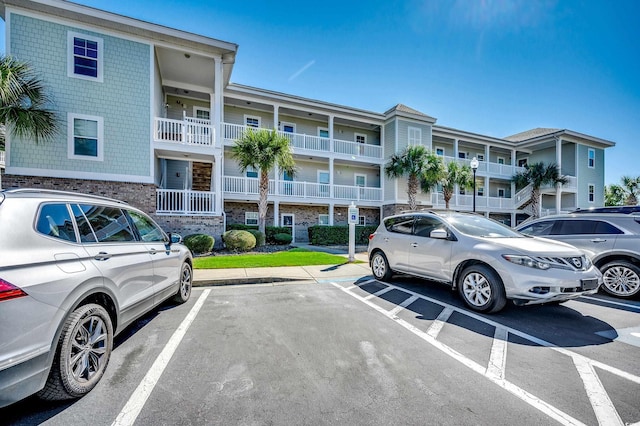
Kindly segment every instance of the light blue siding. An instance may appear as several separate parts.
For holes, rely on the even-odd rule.
[[[29,62],[39,74],[53,101],[52,109],[56,111],[60,123],[58,136],[50,143],[37,144],[27,140],[15,141],[11,146],[11,158],[13,167],[147,177],[151,176],[150,125],[150,49],[149,45],[12,13],[10,17],[10,51],[13,56]],[[67,31],[103,38],[104,72],[104,83],[67,77]],[[104,161],[87,161],[67,158],[68,135],[67,122],[67,113],[83,114],[102,117],[104,121]]]
[[[595,151],[595,168],[588,168],[588,151],[590,147],[583,145],[577,145],[577,163],[578,191],[577,207],[583,208],[604,206],[604,149],[593,148]],[[588,185],[592,183],[595,187],[595,195],[593,204],[588,201]]]

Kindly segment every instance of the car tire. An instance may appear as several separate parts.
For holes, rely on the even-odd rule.
[[[179,304],[186,303],[189,299],[191,294],[193,278],[193,273],[191,265],[187,262],[184,262],[181,268],[179,280],[179,287],[177,292],[173,298],[173,301]]]
[[[53,363],[45,387],[37,394],[40,398],[48,400],[61,400],[81,397],[93,389],[101,379],[108,364],[113,346],[113,329],[110,316],[102,306],[95,304],[88,304],[79,307],[68,317],[64,324],[58,343]]]
[[[457,285],[459,293],[466,305],[475,311],[487,313],[494,313],[500,311],[506,305],[506,299],[504,287],[500,278],[492,269],[485,265],[478,264],[468,266],[460,273]]]
[[[622,298],[630,298],[635,296],[640,293],[640,268],[634,264],[630,262],[622,260],[618,260],[605,264],[601,269],[603,276],[603,283],[602,287],[604,291],[611,295]]]
[[[377,250],[373,255],[371,259],[371,266],[372,272],[374,276],[377,280],[384,281],[389,281],[393,275],[393,271],[390,267],[387,259],[383,252]]]

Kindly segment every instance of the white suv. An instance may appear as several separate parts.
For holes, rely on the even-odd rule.
[[[174,241],[146,214],[124,203],[101,197],[55,191],[19,189],[0,191],[0,335],[0,408],[37,392],[44,399],[65,399],[79,397],[90,391],[102,377],[110,358],[114,336],[140,316],[170,297],[180,304],[189,300],[192,283],[192,255],[185,246]]]
[[[581,251],[571,245],[523,235],[499,223],[479,215],[453,212],[415,212],[385,218],[374,234],[370,235],[368,251],[373,275],[380,280],[389,280],[394,272],[405,273],[445,283],[457,289],[464,302],[473,310],[490,313],[496,312],[504,307],[508,298],[518,305],[548,303],[558,303],[587,294],[594,294],[602,282],[602,276]]]

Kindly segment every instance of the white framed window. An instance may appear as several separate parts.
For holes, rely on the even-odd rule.
[[[355,142],[363,144],[367,143],[366,142],[366,135],[364,134],[354,133]]]
[[[92,116],[80,114],[68,113],[68,159],[77,159],[99,161],[104,161],[103,152],[104,138],[103,121],[103,117]]]
[[[287,133],[295,133],[296,131],[296,127],[295,123],[285,122],[280,122],[280,130]]]
[[[193,109],[193,117],[199,119],[209,120],[210,118],[210,110],[211,109],[198,106],[194,106]]]
[[[465,188],[461,187],[459,187],[459,195],[466,195],[466,191]]]
[[[245,225],[251,225],[249,226],[258,225],[258,222],[259,216],[258,212],[245,212]]]
[[[528,158],[520,158],[522,159],[518,159],[518,167],[525,167],[528,163]]]
[[[505,189],[503,188],[499,188],[497,192],[499,198],[504,198],[505,196]]]
[[[477,196],[481,197],[484,196],[484,188],[483,186],[479,186],[478,188],[477,186]]]
[[[408,145],[420,145],[422,141],[422,129],[414,127],[408,127]]]
[[[588,184],[588,202],[590,203],[594,203],[595,201],[595,185],[593,184]]]
[[[318,219],[318,224],[321,225],[329,225],[329,214],[319,214]]]
[[[467,152],[458,152],[458,158],[463,159],[467,159],[469,157],[469,153]]]
[[[366,175],[362,174],[355,174],[354,177],[354,185],[360,187],[366,187]]]
[[[588,151],[588,167],[591,168],[595,168],[595,150],[591,148],[589,148]]]
[[[436,155],[441,156],[445,156],[445,149],[442,147],[436,147],[435,150]]]
[[[476,157],[477,160],[480,161],[485,161],[485,159],[484,154],[477,154]]]
[[[330,182],[330,176],[329,171],[325,170],[318,170],[317,173],[317,179],[319,184],[329,184]]]
[[[505,158],[503,157],[497,157],[497,163],[500,164],[504,165],[505,163]]]
[[[358,225],[363,226],[367,225],[366,224],[366,216],[358,216]]]
[[[261,117],[248,115],[244,114],[244,121],[246,126],[254,128],[260,128],[261,124]]]
[[[103,82],[103,39],[98,37],[88,35],[70,31],[67,31],[67,73],[68,77],[78,78],[92,81]]]
[[[329,128],[319,127],[317,128],[318,132],[318,136],[322,138],[329,138]]]
[[[246,177],[249,178],[258,178],[258,172],[254,167],[250,166],[246,169]]]

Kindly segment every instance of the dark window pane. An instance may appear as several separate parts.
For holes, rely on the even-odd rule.
[[[86,40],[80,38],[74,37],[74,46],[86,47]]]
[[[100,206],[83,206],[82,207],[99,242],[112,242],[135,241],[136,239],[125,216],[121,210],[116,208]]]
[[[66,204],[48,204],[41,208],[37,223],[37,229],[40,233],[64,240],[77,242],[72,220],[67,208]]]
[[[97,42],[88,40],[86,41],[86,45],[88,49],[97,50],[98,47]]]
[[[403,216],[399,217],[390,218],[385,221],[385,226],[389,232],[394,232],[406,234],[411,234],[413,227],[413,216]]]
[[[97,50],[94,50],[88,49],[86,53],[86,56],[92,58],[96,58],[98,57],[98,53]]]
[[[444,224],[436,218],[424,217],[417,217],[414,224],[414,234],[418,236],[425,237],[429,237],[432,230],[439,229],[444,229]]]
[[[152,221],[148,217],[144,216],[137,212],[133,211],[127,211],[132,220],[142,240],[146,242],[157,242],[164,241],[164,234],[160,228]]]
[[[98,157],[98,142],[96,139],[84,138],[80,138],[76,137],[74,140],[74,154],[77,155]]]
[[[87,220],[84,215],[84,211],[90,211],[93,207],[86,205],[80,206],[76,205],[72,205],[72,211],[76,221],[80,235],[81,242],[96,242],[96,239],[90,226],[89,225]]]
[[[591,234],[595,234],[595,222],[591,221],[579,220],[564,220],[558,222],[558,226],[553,230],[553,235],[572,235]]]
[[[624,232],[618,228],[611,224],[607,222],[598,221],[596,224],[595,234],[623,234]]]
[[[554,223],[553,221],[545,221],[533,224],[532,224],[522,229],[520,232],[527,235],[539,236],[542,235],[549,235]]]
[[[83,47],[75,46],[74,49],[74,55],[81,55],[81,56],[85,54],[85,49]]]

